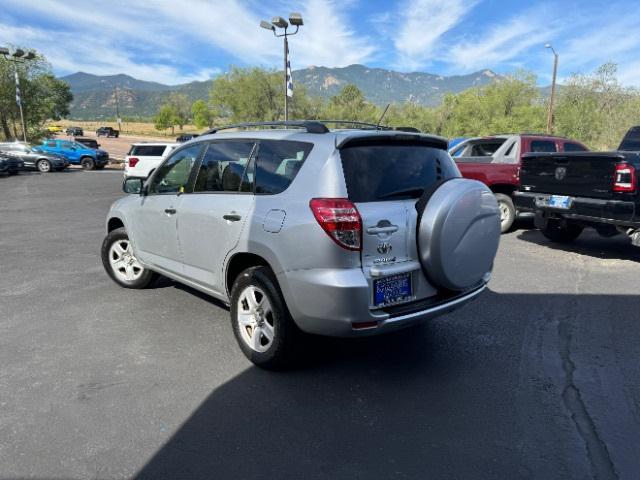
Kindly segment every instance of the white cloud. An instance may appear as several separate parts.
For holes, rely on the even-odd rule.
[[[401,19],[401,29],[394,39],[394,46],[399,57],[396,62],[397,66],[403,70],[417,69],[427,64],[441,54],[436,51],[443,35],[461,22],[466,15],[473,9],[478,1],[452,0],[445,2],[439,0],[416,0],[412,1],[405,1],[398,10],[397,16]]]
[[[462,41],[450,48],[448,61],[457,67],[467,71],[493,66],[503,63],[514,62],[519,63],[524,52],[535,45],[542,47],[544,43],[555,35],[557,29],[548,16],[534,13],[527,11],[504,22],[500,22],[487,32],[481,31],[474,33],[482,38]]]
[[[282,41],[258,26],[263,12],[265,18],[281,9],[286,14],[297,9],[295,5],[263,3],[233,0],[211,2],[202,0],[148,0],[142,5],[122,0],[112,1],[108,9],[102,8],[105,3],[94,0],[84,2],[82,8],[52,0],[5,0],[0,15],[0,43],[13,43],[34,48],[45,54],[57,72],[70,73],[80,70],[97,74],[125,73],[138,78],[170,84],[206,79],[218,73],[219,60],[213,67],[206,59],[224,52],[226,61],[242,65],[266,65],[281,68]],[[376,49],[368,39],[358,36],[350,27],[345,13],[351,1],[339,3],[333,0],[308,0],[301,10],[306,23],[290,42],[293,68],[311,65],[342,66],[366,61]],[[32,18],[29,28],[11,17],[13,11]]]

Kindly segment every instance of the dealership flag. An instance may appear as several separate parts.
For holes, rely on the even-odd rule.
[[[19,80],[18,75],[16,70],[15,74],[16,92],[16,101],[18,106],[22,105],[21,104],[21,98],[19,86]]]
[[[286,67],[286,76],[287,80],[286,89],[286,95],[289,97],[293,97],[293,84],[291,71],[291,67],[289,57],[289,53],[288,42],[286,52],[287,56]]]

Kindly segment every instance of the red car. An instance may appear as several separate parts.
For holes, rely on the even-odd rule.
[[[486,184],[495,194],[500,207],[502,233],[510,229],[518,214],[514,205],[513,194],[520,186],[520,170],[523,154],[534,152],[567,152],[588,151],[587,147],[577,141],[555,136],[536,134],[509,134],[483,137],[471,138],[462,142],[451,148],[449,152],[455,161],[463,177],[478,180]]]

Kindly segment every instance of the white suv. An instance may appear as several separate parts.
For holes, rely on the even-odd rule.
[[[124,166],[124,177],[134,177],[147,178],[153,170],[155,170],[170,153],[181,144],[177,143],[155,142],[147,142],[143,143],[133,143],[125,159]]]

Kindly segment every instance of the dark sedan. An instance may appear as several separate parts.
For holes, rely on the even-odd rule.
[[[17,174],[24,166],[22,161],[18,158],[8,154],[4,152],[0,152],[0,175],[10,175]]]
[[[69,163],[66,159],[60,156],[42,151],[37,148],[21,142],[10,142],[6,143],[0,143],[0,151],[21,164],[20,168],[33,169],[46,173],[54,170],[61,171],[68,167]]]

